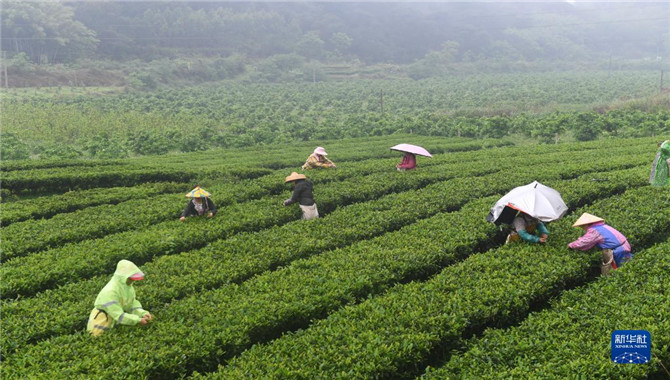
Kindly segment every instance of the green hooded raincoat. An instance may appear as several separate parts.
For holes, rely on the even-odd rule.
[[[141,271],[135,264],[127,260],[122,260],[117,264],[117,268],[112,278],[100,292],[95,301],[95,308],[92,312],[89,321],[87,330],[92,333],[96,327],[94,324],[95,315],[101,310],[107,313],[107,317],[111,319],[110,324],[101,330],[107,330],[113,327],[117,323],[124,325],[134,325],[138,324],[143,316],[148,313],[136,298],[135,291],[133,285],[127,285],[127,279],[131,276]]]
[[[669,173],[670,169],[670,140],[667,140],[662,143],[656,156],[654,162],[652,166],[652,171],[650,179],[650,183],[654,186],[663,186],[670,185],[670,177]]]

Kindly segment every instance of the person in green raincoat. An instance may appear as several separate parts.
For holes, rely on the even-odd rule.
[[[118,264],[115,272],[112,278],[100,292],[95,301],[95,307],[91,312],[88,320],[87,331],[94,336],[99,336],[112,328],[117,323],[123,325],[133,326],[138,324],[145,325],[153,319],[153,316],[147,311],[142,308],[142,306],[135,296],[135,290],[132,282],[144,279],[144,275],[135,264],[127,260],[121,260]]]
[[[652,166],[650,182],[653,186],[663,186],[670,185],[670,140],[666,140],[663,142],[658,144],[659,148]]]

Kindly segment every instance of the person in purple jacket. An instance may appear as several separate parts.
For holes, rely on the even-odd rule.
[[[586,232],[583,236],[567,245],[570,249],[584,250],[584,251],[596,246],[602,250],[602,257],[601,272],[603,275],[608,274],[610,270],[618,268],[632,258],[632,250],[630,245],[625,236],[615,229],[604,223],[604,219],[588,213],[583,213],[577,221],[573,225],[573,227],[582,227]]]

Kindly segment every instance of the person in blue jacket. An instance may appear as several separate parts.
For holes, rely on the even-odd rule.
[[[595,247],[602,249],[602,256],[601,273],[606,276],[611,270],[615,270],[632,258],[632,248],[626,237],[617,230],[605,223],[604,219],[589,213],[583,213],[577,221],[573,224],[573,227],[582,227],[586,232],[583,236],[568,245],[568,248],[585,251]]]

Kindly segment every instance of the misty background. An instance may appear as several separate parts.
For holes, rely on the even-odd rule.
[[[257,82],[315,81],[357,78],[409,77],[414,79],[477,72],[495,72],[572,70],[661,69],[670,55],[670,2],[523,2],[519,3],[321,2],[147,2],[135,1],[113,2],[30,2],[2,1],[2,49],[9,64],[10,87],[69,84],[100,85],[131,85],[140,89],[150,89],[171,84],[195,83],[226,79],[239,79]],[[79,77],[72,78],[72,70],[79,70]],[[52,71],[58,67],[61,77]]]

